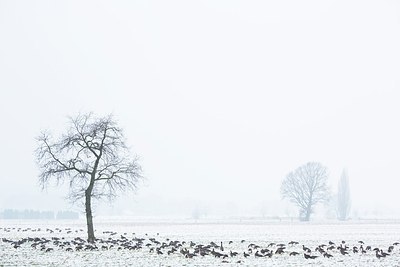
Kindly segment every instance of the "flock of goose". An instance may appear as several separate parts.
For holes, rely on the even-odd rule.
[[[274,243],[274,242],[262,244],[250,243],[245,240],[235,241],[211,242],[206,244],[202,244],[191,241],[170,240],[169,238],[161,239],[158,234],[154,237],[149,237],[146,233],[145,237],[136,237],[135,233],[132,233],[132,237],[128,237],[127,233],[121,234],[111,231],[105,231],[102,235],[107,237],[97,239],[93,244],[80,237],[65,237],[65,235],[49,237],[26,237],[15,240],[7,238],[1,238],[0,242],[8,244],[15,249],[19,249],[23,246],[29,246],[35,250],[39,250],[46,253],[50,253],[56,250],[64,250],[68,252],[78,251],[101,251],[114,249],[119,250],[144,251],[148,250],[148,253],[167,256],[174,255],[179,255],[184,258],[209,257],[220,258],[223,263],[235,262],[236,263],[243,263],[247,257],[264,258],[281,257],[285,255],[289,257],[303,257],[307,260],[313,260],[320,257],[328,258],[344,256],[347,257],[354,254],[365,255],[372,255],[379,259],[387,257],[400,252],[397,248],[400,243],[396,242],[384,248],[367,245],[361,240],[354,245],[347,244],[346,241],[335,242],[331,241],[325,244],[320,244],[314,247],[308,247],[296,241],[292,241],[285,243]],[[45,232],[47,236],[54,233],[65,233],[71,236],[83,232],[83,229],[75,230],[68,228],[43,229],[39,228],[35,229],[31,228],[0,228],[0,231],[7,232],[15,231],[20,232],[32,232],[34,233]],[[239,251],[237,247],[243,248]]]

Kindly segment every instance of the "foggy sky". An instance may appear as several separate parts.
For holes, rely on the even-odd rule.
[[[348,168],[353,208],[360,210],[399,212],[395,202],[399,188],[400,115],[400,2],[394,1],[209,1],[0,1],[0,117],[1,121],[0,176],[0,208],[56,209],[70,206],[63,198],[63,189],[50,188],[42,193],[38,184],[38,172],[33,153],[36,146],[35,137],[46,128],[59,135],[66,128],[67,116],[92,111],[99,115],[113,113],[124,131],[133,153],[139,155],[147,180],[135,195],[124,196],[105,210],[143,215],[188,213],[195,206],[238,214],[255,213],[264,205],[274,214],[277,208],[286,207],[280,196],[280,183],[287,173],[308,161],[318,161],[329,168],[329,182],[335,192],[343,168]]]

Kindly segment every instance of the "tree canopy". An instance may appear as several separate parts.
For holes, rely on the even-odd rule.
[[[313,211],[313,208],[316,204],[327,200],[329,196],[329,190],[327,184],[328,173],[327,172],[327,168],[320,163],[316,162],[309,162],[299,167],[295,170],[289,173],[282,182],[281,189],[282,197],[287,199],[299,207],[300,211],[300,219],[308,221]]]
[[[47,132],[42,133],[37,139],[38,143],[36,155],[40,171],[39,181],[44,189],[52,180],[58,184],[68,182],[69,188],[69,198],[73,203],[81,199],[85,200],[88,229],[89,241],[94,241],[91,204],[93,198],[98,199],[107,198],[112,201],[120,191],[136,190],[139,181],[143,178],[141,166],[139,165],[137,156],[132,156],[130,150],[126,144],[122,129],[118,127],[116,122],[112,115],[101,117],[95,117],[92,112],[69,118],[69,129],[57,139]]]

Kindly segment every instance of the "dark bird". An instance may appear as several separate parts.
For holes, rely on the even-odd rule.
[[[385,257],[391,255],[389,253],[383,252],[382,248],[380,251],[382,256]]]
[[[310,253],[311,253],[311,249],[308,249],[310,248],[303,246],[305,245],[302,245],[303,251]]]
[[[265,255],[260,254],[258,250],[257,252],[256,250],[255,257],[265,257]]]
[[[278,248],[275,252],[275,254],[280,254],[284,253],[284,249],[280,247],[281,248]]]
[[[334,257],[332,255],[328,253],[324,253],[323,256],[327,258],[329,258]]]
[[[376,255],[375,253],[376,258],[380,259],[380,258],[384,257],[378,253],[380,252],[378,251],[376,251]]]
[[[230,251],[230,256],[233,257],[238,255],[238,252],[234,252]]]
[[[304,253],[305,260],[306,259],[316,259],[318,256],[309,255]]]
[[[184,256],[187,258],[192,258],[197,255],[193,253],[188,253]]]

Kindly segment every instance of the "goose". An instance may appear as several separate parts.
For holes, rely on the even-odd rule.
[[[376,258],[381,259],[379,258],[385,257],[381,255],[380,256],[379,251],[376,250],[376,255],[375,253]]]
[[[319,246],[314,250],[317,251],[321,254],[325,253],[325,250],[320,246]]]
[[[381,248],[380,252],[383,257],[389,256],[391,254],[384,252]]]
[[[334,257],[332,255],[326,252],[323,254],[324,257],[329,258]]]
[[[340,253],[343,255],[345,255],[350,254],[344,249],[340,249]]]
[[[202,256],[204,256],[208,255],[208,251],[204,250],[200,250],[199,254]]]
[[[224,254],[214,251],[214,248],[211,252],[211,254],[215,257],[221,258],[219,257],[224,257]]]
[[[305,253],[304,254],[305,259],[316,259],[318,256],[309,255]]]
[[[187,258],[192,258],[197,255],[193,253],[188,253],[184,256]]]
[[[255,257],[265,257],[265,255],[260,254],[258,250],[257,252],[256,250]]]
[[[282,247],[278,248],[275,252],[275,254],[280,254],[284,253],[284,248],[280,248]]]
[[[238,252],[234,252],[230,251],[230,256],[233,257],[238,255]]]
[[[303,246],[305,245],[302,245],[303,251],[308,252],[306,253],[311,253],[311,249],[308,249],[310,248]]]

